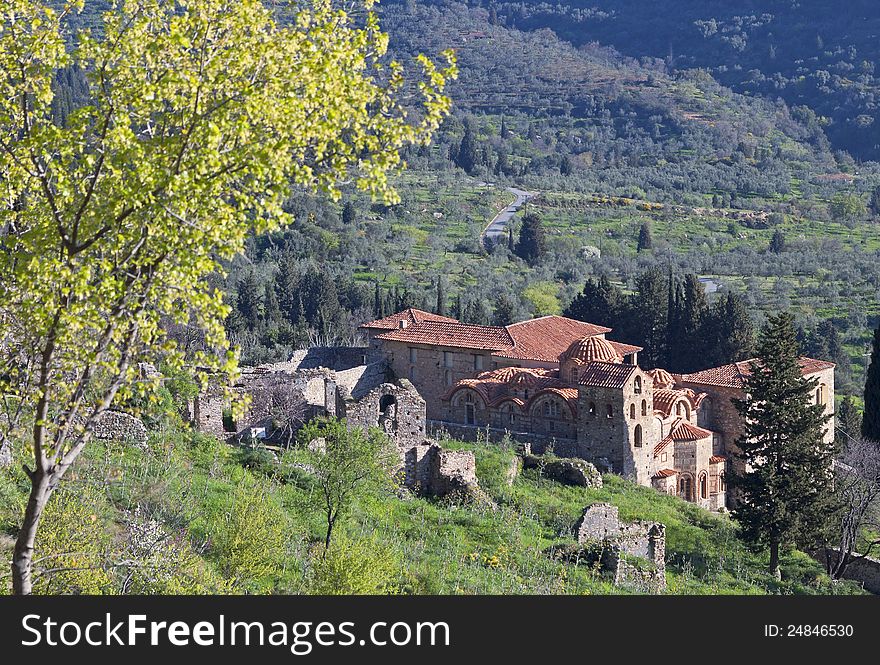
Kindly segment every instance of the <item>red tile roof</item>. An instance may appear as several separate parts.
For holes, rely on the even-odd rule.
[[[712,432],[693,425],[682,419],[675,424],[670,432],[670,437],[676,441],[695,441],[713,436]]]
[[[754,359],[708,369],[693,373],[681,375],[681,381],[686,382],[712,386],[739,388],[744,387],[746,378],[751,374],[751,364]],[[805,376],[823,370],[835,367],[834,363],[801,356],[800,361],[801,373]]]
[[[643,347],[627,344],[611,340],[608,340],[620,356],[625,356],[633,353],[642,351]]]
[[[723,456],[711,456],[709,460],[710,465],[711,464],[716,464],[721,463],[726,461],[726,458]]]
[[[653,451],[654,457],[658,457],[673,441],[673,439],[669,436],[667,436],[658,442]]]
[[[612,331],[609,328],[554,315],[550,315],[509,325],[505,328],[514,341],[514,347],[495,354],[505,358],[546,362],[557,362],[560,355],[567,350],[572,343],[585,337],[599,335]]]
[[[512,348],[513,341],[505,328],[465,324],[454,321],[423,321],[417,324],[395,329],[378,335],[376,339],[445,347],[474,349],[494,351]]]
[[[655,474],[654,474],[653,478],[666,478],[674,476],[678,474],[678,472],[674,470],[670,469],[661,469]]]
[[[630,365],[595,361],[587,364],[583,368],[579,373],[578,384],[594,387],[615,388],[621,388],[625,386],[632,374],[636,369],[635,365]]]
[[[362,324],[359,328],[370,329],[374,329],[391,330],[399,328],[401,321],[405,321],[410,325],[420,323],[424,321],[436,321],[457,322],[457,320],[449,317],[442,316],[414,308],[409,308],[402,311],[383,318]]]
[[[622,358],[610,341],[598,336],[593,335],[574,341],[559,357],[559,362],[573,361],[578,364],[586,364],[593,361],[621,362]]]

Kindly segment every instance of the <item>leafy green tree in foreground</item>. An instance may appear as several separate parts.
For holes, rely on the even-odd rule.
[[[769,319],[760,336],[756,360],[751,363],[751,373],[747,380],[745,399],[733,401],[744,422],[743,436],[738,440],[737,463],[729,473],[730,486],[736,490],[734,514],[741,525],[743,538],[753,547],[770,549],[769,572],[780,580],[780,548],[797,543],[813,543],[824,526],[834,488],[832,470],[835,447],[824,442],[823,433],[829,417],[824,414],[824,405],[813,403],[813,394],[818,380],[802,378],[799,363],[799,349],[792,314],[784,313]]]
[[[11,563],[15,593],[30,594],[32,558],[39,520],[52,493],[86,445],[101,414],[127,394],[152,388],[136,380],[138,360],[152,360],[180,366],[181,358],[159,323],[165,318],[179,324],[194,319],[206,330],[209,348],[226,349],[223,322],[230,309],[205,278],[241,249],[248,233],[269,231],[288,221],[281,207],[293,186],[339,198],[337,183],[347,181],[389,204],[398,201],[387,174],[402,165],[399,149],[411,144],[426,144],[450,107],[442,89],[456,72],[451,53],[443,70],[420,55],[421,76],[417,84],[405,81],[403,65],[385,60],[387,41],[371,11],[357,21],[325,0],[291,4],[289,25],[276,24],[273,11],[258,0],[123,0],[104,15],[100,38],[86,32],[70,35],[63,17],[83,6],[75,0],[57,12],[37,0],[0,0],[0,396],[4,439],[29,436],[34,468],[26,469],[32,487]],[[55,124],[51,116],[55,72],[71,65],[87,72],[91,102]],[[234,353],[207,353],[196,361],[218,371],[234,372]],[[409,114],[400,101],[405,93],[418,110]]]
[[[397,458],[396,451],[386,435],[378,429],[373,428],[366,432],[359,428],[348,429],[344,421],[333,419],[313,420],[299,431],[300,447],[292,453],[294,461],[307,466],[315,479],[315,500],[326,517],[324,557],[331,548],[333,531],[340,517],[346,513],[355,499],[392,485],[392,474]]]

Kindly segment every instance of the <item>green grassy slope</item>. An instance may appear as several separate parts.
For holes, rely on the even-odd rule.
[[[359,502],[345,523],[342,535],[349,541],[366,541],[376,554],[394,563],[387,571],[399,592],[451,594],[587,594],[628,593],[587,567],[551,561],[543,552],[550,545],[572,541],[569,529],[586,504],[608,500],[620,508],[621,518],[658,520],[667,525],[668,594],[849,593],[856,589],[849,583],[831,585],[817,564],[798,551],[787,555],[783,563],[784,580],[778,584],[764,573],[765,558],[749,553],[738,540],[732,520],[608,475],[602,490],[565,487],[527,472],[510,486],[503,479],[514,454],[503,447],[447,441],[444,445],[476,451],[480,482],[497,504],[497,509],[390,494]],[[118,560],[132,536],[126,517],[136,507],[152,517],[176,543],[178,559],[188,561],[185,570],[151,586],[149,591],[307,593],[315,546],[323,534],[322,516],[307,499],[308,476],[300,472],[283,473],[278,466],[252,455],[244,459],[238,451],[204,437],[173,430],[155,433],[147,451],[115,444],[93,445],[61,492],[89,503],[82,511],[62,513],[71,517],[66,536],[38,549],[38,557],[51,556],[53,547],[64,549],[75,536],[87,539],[95,569]],[[4,470],[0,472],[0,517],[2,554],[7,557],[25,497],[25,483],[19,471]],[[73,573],[65,579],[67,591],[119,592],[120,570],[108,568],[98,580],[95,573]],[[246,501],[254,496],[243,521],[236,502]],[[247,538],[264,538],[266,542],[248,542]]]

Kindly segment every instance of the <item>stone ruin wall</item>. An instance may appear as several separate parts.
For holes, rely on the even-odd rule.
[[[666,588],[665,565],[665,527],[662,523],[645,521],[623,522],[619,519],[618,508],[608,503],[598,503],[587,507],[574,527],[575,535],[580,545],[595,542],[606,544],[609,550],[606,566],[613,573],[615,584],[625,584],[653,591],[661,591]],[[626,560],[625,556],[639,557],[651,563],[652,567],[647,569],[638,566]]]

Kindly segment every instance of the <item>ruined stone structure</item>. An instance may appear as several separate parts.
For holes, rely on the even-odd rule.
[[[662,492],[677,495],[713,511],[725,508],[728,498],[724,480],[725,468],[743,428],[731,399],[742,398],[751,363],[742,362],[684,375],[673,375],[661,368],[647,370],[637,365],[640,348],[605,338],[611,329],[552,315],[503,327],[471,325],[411,308],[361,326],[369,340],[369,357],[383,359],[395,377],[407,378],[425,401],[429,430],[442,429],[457,437],[499,439],[506,435],[530,443],[538,454],[551,448],[556,455],[581,458],[594,463],[600,470],[614,472]],[[833,413],[834,364],[804,357],[801,361],[803,377],[818,379],[815,399]],[[826,428],[826,441],[833,441],[833,421]]]
[[[660,591],[666,588],[665,569],[665,524],[645,521],[620,522],[617,507],[607,503],[598,503],[587,507],[574,527],[575,535],[580,545],[593,543],[600,544],[604,549],[602,563],[613,575],[616,584],[643,586],[654,591]],[[638,561],[631,561],[626,557],[635,557]],[[641,565],[639,560],[645,561],[648,565]]]
[[[143,421],[136,417],[129,414],[117,411],[106,411],[99,416],[95,423],[93,434],[94,438],[101,440],[114,440],[142,444],[147,441],[147,429]]]
[[[388,365],[382,359],[372,362],[369,348],[320,348],[296,352],[288,362],[243,369],[233,391],[248,398],[247,412],[236,421],[232,421],[228,409],[230,405],[222,386],[215,385],[196,397],[191,407],[191,419],[198,429],[230,441],[252,441],[261,439],[268,443],[289,445],[300,425],[317,416],[333,416],[344,419],[350,428],[379,428],[395,443],[400,457],[400,464],[397,474],[405,486],[417,492],[433,496],[444,496],[453,492],[477,493],[478,489],[474,454],[470,452],[445,450],[426,437],[426,402],[408,379],[391,380]]]

